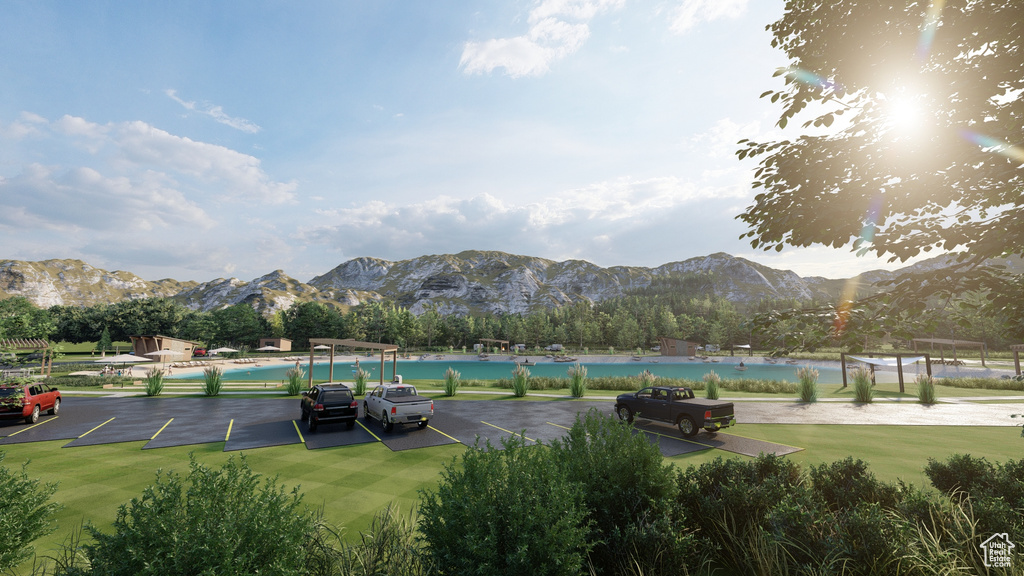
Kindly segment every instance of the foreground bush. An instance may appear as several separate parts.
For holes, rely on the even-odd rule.
[[[29,479],[23,466],[19,474],[2,465],[6,454],[0,451],[0,571],[10,569],[31,556],[33,551],[31,543],[35,540],[52,532],[53,528],[49,518],[60,508],[57,504],[50,502],[50,498],[56,490],[56,484],[41,484],[39,480]]]
[[[467,450],[458,462],[446,464],[438,489],[421,492],[420,527],[430,560],[442,574],[519,575],[563,575],[581,573],[587,551],[586,537],[588,529],[582,494],[553,462],[547,449],[542,446],[528,446],[521,436],[516,435],[502,441],[503,450],[494,449],[489,443]]]
[[[265,574],[284,575],[304,573],[305,545],[311,538],[316,524],[312,515],[304,508],[297,488],[287,494],[274,478],[261,481],[243,459],[231,458],[217,471],[191,460],[189,476],[184,481],[175,473],[157,474],[156,483],[144,490],[142,496],[119,508],[111,535],[89,526],[86,531],[96,542],[84,545],[93,575],[236,575]]]
[[[223,379],[222,381],[223,372],[219,367],[213,366],[204,369],[204,376],[203,391],[205,396],[216,396],[220,394],[223,388]]]
[[[685,526],[673,513],[672,503],[677,491],[674,467],[665,464],[658,447],[631,427],[592,409],[584,416],[578,418],[563,440],[554,440],[550,447],[552,461],[557,464],[582,496],[586,508],[589,527],[588,542],[591,548],[589,562],[595,574],[625,574],[635,571],[645,574],[678,573],[693,553],[694,539]]]

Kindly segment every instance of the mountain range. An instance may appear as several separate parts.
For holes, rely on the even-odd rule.
[[[457,254],[429,255],[395,262],[366,256],[349,260],[304,284],[279,270],[248,281],[221,278],[205,282],[166,280],[147,281],[127,271],[105,271],[79,260],[63,259],[36,261],[0,260],[0,299],[21,295],[43,309],[55,305],[88,306],[128,299],[167,297],[195,310],[208,311],[239,303],[248,303],[267,316],[298,302],[317,301],[345,309],[368,301],[390,299],[419,315],[431,305],[443,314],[526,313],[537,309],[571,304],[580,300],[596,302],[623,295],[629,289],[648,287],[655,279],[676,274],[703,274],[712,280],[715,293],[741,306],[764,299],[836,299],[850,279],[804,278],[791,271],[774,269],[743,258],[721,253],[665,264],[654,268],[626,266],[603,267],[581,260],[558,261],[491,251],[465,251]],[[870,293],[875,282],[892,278],[899,272],[874,271],[855,276],[861,294]],[[907,268],[923,269],[943,267],[949,260],[941,256]]]

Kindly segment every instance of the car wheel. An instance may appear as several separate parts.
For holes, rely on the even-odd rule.
[[[60,409],[61,399],[57,398],[54,403],[54,406],[47,412],[51,415],[57,415]]]
[[[26,423],[33,424],[39,421],[40,409],[39,405],[35,405],[32,412],[29,416],[25,418]]]
[[[685,437],[692,437],[699,431],[691,417],[683,415],[678,421],[677,425],[681,434]]]
[[[393,429],[393,423],[389,419],[388,415],[386,411],[382,412],[382,416],[381,420],[383,428],[385,432],[391,432]]]
[[[317,421],[311,412],[308,418],[308,431],[311,433],[315,432],[317,428]]]
[[[363,416],[367,421],[371,420],[371,416],[366,403],[364,401],[363,408]]]
[[[428,421],[424,420],[422,421],[421,421],[417,424],[418,428],[423,429],[425,429],[428,425]]]
[[[633,414],[631,409],[627,406],[623,405],[616,406],[616,413],[620,420],[621,421],[627,423],[633,423]]]

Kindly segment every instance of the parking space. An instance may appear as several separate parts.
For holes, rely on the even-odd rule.
[[[300,417],[298,402],[292,399],[269,398],[249,399],[228,398],[104,398],[67,396],[58,416],[45,416],[35,425],[20,423],[0,423],[0,445],[36,441],[67,440],[66,448],[121,442],[145,442],[144,449],[223,442],[225,452],[304,443],[305,449],[322,449],[377,442],[394,451],[399,451],[458,443],[472,446],[479,440],[481,446],[488,442],[500,450],[502,438],[520,435],[532,443],[548,443],[565,435],[578,415],[593,409],[611,415],[611,403],[607,401],[522,401],[504,400],[480,401],[436,400],[434,417],[426,429],[402,425],[386,433],[377,421],[360,418],[356,426],[349,430],[345,424],[322,425],[314,434],[308,432]],[[672,456],[702,450],[717,449],[755,456],[760,452],[786,454],[800,449],[722,433],[711,435],[702,433],[691,439],[681,438],[674,427],[639,419],[636,429],[658,446],[664,456]]]

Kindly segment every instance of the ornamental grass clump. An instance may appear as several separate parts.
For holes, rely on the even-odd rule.
[[[654,386],[658,377],[652,373],[648,370],[645,370],[639,374],[636,381],[637,385],[635,389],[639,390],[647,387]]]
[[[935,404],[937,399],[934,380],[932,376],[924,374],[919,374],[916,379],[918,397],[920,402],[924,404]]]
[[[296,396],[303,390],[302,382],[306,373],[301,368],[293,367],[286,371],[285,375],[288,381],[286,389],[287,396]]]
[[[370,375],[369,372],[365,371],[361,368],[356,370],[354,377],[354,384],[355,384],[353,392],[357,397],[366,394],[367,382]]]
[[[568,371],[568,375],[570,380],[570,385],[569,387],[571,396],[577,398],[581,398],[585,395],[587,387],[587,368],[576,362]]]
[[[455,396],[460,385],[461,374],[450,367],[448,367],[444,375],[444,382],[443,387],[445,396],[449,397],[453,397]]]
[[[703,376],[703,380],[705,384],[705,397],[708,399],[715,400],[719,399],[721,383],[721,377],[716,372],[712,371]]]
[[[219,367],[213,366],[204,369],[204,378],[203,391],[206,396],[214,396],[219,395],[223,387],[222,376],[223,372]]]
[[[512,390],[515,397],[524,397],[529,389],[529,383],[530,371],[525,367],[521,365],[512,370]]]
[[[817,382],[819,375],[819,370],[806,366],[797,370],[797,375],[799,382],[797,387],[800,400],[803,402],[816,402],[818,395],[818,387]]]
[[[164,372],[160,369],[151,369],[146,372],[145,381],[145,389],[147,396],[156,396],[162,393],[164,386]]]
[[[873,399],[873,391],[870,372],[866,369],[862,367],[858,367],[852,372],[855,400],[858,402],[870,403]]]

